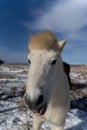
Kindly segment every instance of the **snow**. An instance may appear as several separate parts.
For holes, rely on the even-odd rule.
[[[78,77],[78,74],[74,72],[70,73],[70,76],[76,78],[74,77]]]
[[[86,96],[87,94],[87,88],[85,88],[82,90],[82,94],[83,92]]]
[[[81,83],[79,84],[83,83],[81,84],[86,83],[87,79],[85,78],[84,77],[81,73],[71,72],[70,75],[71,79],[75,81],[77,83]]]
[[[0,74],[8,75],[13,77],[6,78],[2,76],[0,79],[0,130],[26,130],[30,129],[31,130],[31,125],[32,127],[33,120],[31,116],[31,113],[26,107],[19,105],[23,103],[23,99],[24,91],[26,84],[28,73],[28,68],[25,67],[27,66],[21,67],[17,66],[15,67],[11,66],[7,66],[3,67],[3,65],[0,69]],[[87,98],[79,99],[79,96],[75,93],[74,93],[76,100],[75,98],[72,102],[72,107],[69,111],[66,117],[65,129],[68,130],[87,130]],[[82,87],[84,88],[80,91],[84,94],[87,95],[87,87],[86,82],[87,84],[87,79],[85,78],[83,78],[87,76],[87,74],[83,75],[82,75],[81,71],[80,73],[75,72],[71,72],[70,75],[71,79],[76,83],[85,84],[86,88]],[[42,123],[42,129],[40,130],[50,130],[50,125],[45,122]]]
[[[15,81],[18,81],[18,78],[10,79],[4,78],[0,78],[0,81],[5,81],[3,82],[8,81],[13,81],[11,82]]]
[[[1,66],[0,68],[0,72],[9,72],[10,70],[10,68],[9,67],[5,67]]]
[[[73,109],[75,110],[70,110],[68,113],[66,118],[66,122],[65,129],[76,130],[80,130],[81,129],[82,130],[87,130],[87,115],[87,111],[77,110],[79,109]],[[86,128],[86,129],[85,129],[85,128]]]

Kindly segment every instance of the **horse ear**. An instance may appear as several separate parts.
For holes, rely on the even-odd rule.
[[[59,48],[60,53],[61,52],[65,45],[67,41],[68,40],[63,40],[58,42]]]

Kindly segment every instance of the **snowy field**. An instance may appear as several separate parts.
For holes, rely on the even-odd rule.
[[[31,112],[26,108],[23,101],[23,97],[25,90],[26,83],[28,72],[28,66],[24,65],[5,65],[0,67],[0,130],[31,130],[31,125],[32,127],[33,120],[31,116]],[[72,66],[70,75],[72,83],[71,98],[71,105],[70,110],[67,115],[66,120],[65,129],[68,130],[87,130],[87,66]],[[43,122],[41,130],[50,130],[50,125]]]

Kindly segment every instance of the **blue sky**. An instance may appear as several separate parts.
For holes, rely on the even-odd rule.
[[[47,29],[53,31],[56,35],[59,41],[60,40],[67,39],[67,43],[62,53],[63,60],[69,63],[74,64],[87,64],[87,0],[38,0],[10,0],[0,0],[0,59],[4,60],[8,63],[26,63],[27,61],[27,47],[29,39],[29,35],[34,33],[43,29]]]

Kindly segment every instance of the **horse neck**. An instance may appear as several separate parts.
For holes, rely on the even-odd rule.
[[[61,93],[64,89],[66,85],[66,76],[64,72],[62,60],[61,60],[59,64],[58,62],[58,65],[56,69],[56,73],[55,86],[54,86],[55,88],[54,95],[56,91],[57,92],[59,93],[60,92]]]
[[[58,85],[59,83],[59,82],[64,80],[64,76],[65,72],[64,74],[63,63],[61,59],[57,66],[56,70],[57,72],[57,77],[56,75],[57,81],[56,79]]]

